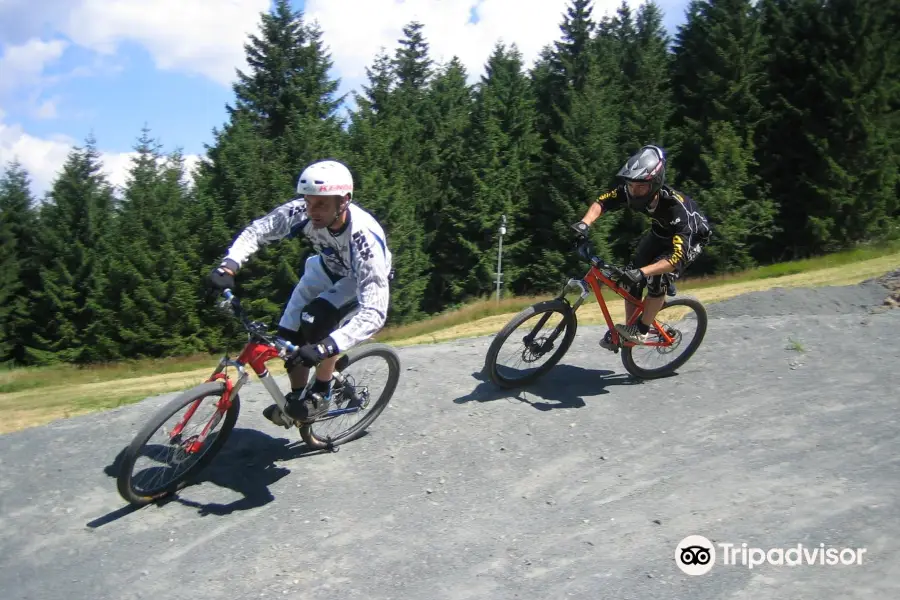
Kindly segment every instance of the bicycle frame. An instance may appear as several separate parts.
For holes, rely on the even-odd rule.
[[[572,306],[573,312],[577,310],[591,293],[595,295],[611,334],[611,340],[616,346],[629,347],[637,345],[633,342],[622,340],[615,326],[602,293],[601,285],[605,285],[618,295],[636,307],[627,324],[635,323],[643,313],[644,302],[636,298],[610,278],[593,262],[597,259],[592,259],[592,266],[583,278],[568,280],[558,298],[565,300],[565,291],[573,287],[579,288],[581,292],[579,297]],[[662,342],[645,341],[644,346],[669,346],[675,339],[654,319],[653,326],[663,340]]]
[[[238,315],[250,333],[250,338],[236,360],[229,358],[227,354],[222,357],[206,383],[221,380],[225,383],[225,390],[220,399],[216,404],[217,409],[202,431],[186,450],[192,453],[198,451],[202,446],[211,429],[217,425],[232,405],[232,399],[249,379],[248,365],[256,375],[283,413],[286,408],[286,398],[268,368],[267,362],[276,358],[283,359],[299,347],[275,335],[271,341],[261,339],[257,324],[249,323],[242,313]],[[170,440],[180,434],[199,406],[202,398],[195,401],[170,434]],[[321,417],[331,417],[359,411],[360,407],[356,407],[330,410]],[[346,380],[341,372],[336,368],[332,374],[338,384],[343,386]],[[234,367],[238,373],[237,382],[232,381],[226,372],[227,367]],[[227,301],[231,302],[234,297],[230,290],[225,290],[224,295]]]

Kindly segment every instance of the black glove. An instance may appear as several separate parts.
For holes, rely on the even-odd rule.
[[[236,273],[238,269],[237,265],[233,260],[225,259],[221,264],[212,271],[209,277],[211,283],[213,287],[220,290],[229,289],[233,289],[235,285],[234,276],[232,273]],[[224,269],[230,269],[230,273]]]
[[[646,284],[647,279],[645,274],[639,269],[631,269],[623,272],[624,277],[622,279],[626,282],[632,285],[642,285]]]
[[[312,367],[325,359],[329,358],[338,354],[338,349],[336,344],[333,339],[329,336],[317,344],[307,344],[302,346],[289,356],[285,361],[285,367],[289,372],[298,363],[308,367]]]
[[[577,232],[580,237],[586,238],[588,235],[588,230],[589,228],[587,224],[582,221],[580,221],[571,225],[571,228]]]

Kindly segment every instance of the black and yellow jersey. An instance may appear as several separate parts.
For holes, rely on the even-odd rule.
[[[642,211],[651,218],[651,231],[655,236],[672,241],[672,255],[669,260],[674,264],[682,259],[686,251],[697,245],[706,245],[711,234],[711,229],[707,219],[700,211],[695,201],[690,197],[667,186],[663,186],[659,193],[659,200],[654,210],[648,208]],[[599,196],[596,200],[602,207],[604,213],[626,205],[625,186],[619,186]]]

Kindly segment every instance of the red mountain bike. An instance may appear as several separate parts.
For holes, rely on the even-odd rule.
[[[249,335],[249,340],[236,360],[225,355],[207,380],[175,398],[158,410],[138,433],[123,454],[117,480],[118,491],[124,499],[134,505],[144,505],[176,492],[209,463],[224,444],[235,425],[240,408],[239,391],[249,378],[246,366],[250,366],[279,407],[284,412],[286,398],[265,364],[272,359],[284,359],[298,347],[268,332],[265,324],[250,321],[230,290],[225,290],[221,308],[231,311],[241,322]],[[399,380],[400,362],[396,351],[383,343],[366,343],[350,349],[337,361],[334,373],[335,382],[331,410],[310,422],[294,421],[304,442],[311,448],[332,448],[358,438],[387,406]],[[386,381],[381,391],[373,394],[370,390],[373,372],[380,367],[387,369]],[[351,367],[369,359],[364,369],[366,384],[358,380]],[[144,471],[135,470],[136,461],[147,456],[151,465]],[[233,366],[239,374],[233,381],[225,371]],[[345,419],[354,416],[360,419],[354,424],[346,428]],[[325,432],[338,422],[335,434]],[[161,434],[155,443],[148,443],[156,433]],[[200,405],[209,400],[204,411]]]
[[[569,279],[558,296],[551,300],[539,302],[521,311],[496,335],[486,355],[485,368],[496,385],[507,388],[530,384],[557,364],[568,350],[576,334],[577,324],[576,312],[592,292],[596,297],[608,326],[611,341],[617,354],[621,348],[621,359],[626,370],[639,379],[651,379],[666,376],[680,367],[696,352],[706,333],[708,318],[704,306],[695,298],[683,297],[666,300],[650,329],[651,336],[645,344],[637,344],[624,340],[616,331],[600,286],[605,285],[636,308],[628,324],[636,322],[643,312],[643,302],[633,296],[618,283],[624,275],[624,269],[607,263],[595,255],[589,241],[585,240],[578,247],[578,253],[592,264],[584,278]],[[515,330],[535,317],[539,318],[521,338],[522,345],[513,347],[509,352],[519,365],[532,365],[549,354],[547,362],[522,376],[514,377],[512,370],[498,365],[501,348]],[[648,359],[663,359],[664,363],[654,368],[640,365],[645,354]],[[566,297],[566,291],[576,289],[580,294],[573,305]],[[543,327],[554,317],[558,317],[546,332]]]

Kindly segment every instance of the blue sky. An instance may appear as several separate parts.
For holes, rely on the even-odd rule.
[[[113,182],[122,184],[135,141],[145,123],[169,151],[179,146],[191,158],[204,152],[204,144],[212,141],[212,130],[226,120],[225,104],[231,101],[234,69],[243,65],[243,44],[248,33],[256,31],[260,11],[268,10],[271,0],[3,0],[0,4],[0,168],[15,156],[29,169],[35,193],[41,194],[49,187],[69,148],[93,133]],[[543,45],[558,37],[565,0],[295,0],[291,4],[319,21],[335,64],[334,75],[342,78],[341,92],[357,89],[364,79],[364,70],[381,46],[393,50],[403,25],[414,18],[423,21],[433,56],[441,61],[456,53],[467,67],[474,82],[495,41],[515,42],[530,61]],[[687,0],[659,0],[671,35],[682,21]],[[595,17],[615,8],[620,0],[594,0]],[[629,1],[635,9],[641,2]]]

